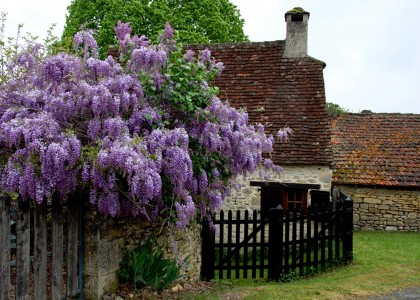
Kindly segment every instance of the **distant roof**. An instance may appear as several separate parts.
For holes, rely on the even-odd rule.
[[[323,71],[325,63],[308,56],[299,58],[282,58],[284,47],[284,41],[197,45],[188,45],[188,47],[196,50],[209,48],[217,61],[223,62],[225,68],[221,76],[215,80],[214,85],[220,88],[220,98],[224,100],[228,99],[233,107],[246,108],[249,115],[249,123],[261,123],[266,126],[267,132],[274,134],[280,129],[287,126],[294,130],[294,134],[287,143],[282,143],[277,140],[274,149],[273,161],[279,165],[292,164],[329,165],[331,161],[330,135],[329,122],[326,109]]]
[[[420,115],[412,114],[374,114],[345,114],[332,121],[333,170],[333,183],[387,186],[392,187],[398,186],[403,187],[420,187]]]

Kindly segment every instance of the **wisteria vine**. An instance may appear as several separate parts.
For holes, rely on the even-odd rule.
[[[173,29],[167,23],[158,43],[154,45],[145,37],[131,36],[130,24],[118,22],[115,30],[121,56],[117,59],[110,56],[104,60],[98,59],[97,44],[90,32],[80,32],[74,38],[73,44],[77,54],[62,53],[45,57],[39,55],[41,46],[31,45],[8,64],[11,69],[18,70],[20,75],[0,86],[0,189],[9,193],[19,193],[23,199],[40,203],[49,199],[57,192],[62,198],[80,189],[89,192],[91,204],[96,205],[101,213],[112,216],[136,216],[153,222],[162,218],[174,220],[179,228],[183,228],[198,215],[205,217],[220,208],[236,177],[254,172],[261,163],[267,171],[281,171],[270,159],[264,159],[263,153],[272,153],[274,138],[266,135],[262,125],[249,126],[246,112],[231,107],[217,97],[218,89],[210,84],[211,80],[223,71],[223,64],[215,62],[208,49],[196,53],[191,50],[186,51],[173,39]]]

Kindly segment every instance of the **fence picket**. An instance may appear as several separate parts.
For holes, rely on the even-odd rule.
[[[235,263],[235,278],[238,279],[240,278],[240,253],[239,249],[240,241],[240,227],[241,215],[239,210],[237,210],[236,215],[236,230],[235,235],[236,233],[235,248],[239,250],[237,252],[236,250]]]
[[[35,204],[34,229],[34,236],[35,234],[34,243],[35,250],[34,253],[34,288],[35,286],[34,297],[36,299],[45,299],[46,294],[47,278],[47,206],[45,201],[40,204]]]
[[[257,259],[257,235],[256,233],[253,237],[252,244],[252,277],[253,279],[256,278]],[[257,224],[257,212],[255,209],[253,212],[253,220],[252,224],[253,232],[256,232]]]
[[[285,226],[285,231],[284,248],[284,252],[285,268],[284,272],[287,273],[289,273],[290,269],[290,263],[289,259],[290,255],[289,253],[290,247],[290,212],[286,210],[285,215],[286,217],[285,222],[286,228]]]
[[[325,214],[325,209],[324,205],[321,205],[321,237],[321,248],[320,246],[321,254],[321,266],[324,267],[325,267],[326,263],[326,254],[325,256],[326,248],[326,229],[325,225],[326,221]]]
[[[315,205],[314,208],[314,241],[313,245],[314,249],[313,248],[314,254],[314,266],[317,270],[319,258],[318,257],[318,252],[319,246],[318,248],[319,236],[319,222],[318,224],[319,216],[319,209],[318,205]]]
[[[0,252],[0,299],[3,300],[9,299],[10,281],[10,224],[10,199],[5,196],[0,196],[0,241],[1,249],[6,249],[1,251]]]
[[[223,259],[224,257],[223,252],[224,246],[223,248],[224,238],[224,212],[223,209],[220,213],[220,227],[219,225],[220,230],[219,253],[219,259],[218,263],[219,267],[219,279],[222,279],[223,277]]]
[[[30,263],[30,207],[28,201],[24,201],[19,197],[18,204],[16,227],[16,268],[17,272],[16,279],[16,299],[30,299],[29,294]]]
[[[247,277],[248,279],[248,245],[245,245],[244,248],[244,253],[243,262],[244,270],[243,272],[245,280]],[[249,214],[248,210],[245,210],[244,219],[245,220],[244,225],[244,241],[247,236],[248,236]]]
[[[75,199],[71,199],[68,201],[67,222],[67,261],[66,296],[72,298],[77,296],[78,292],[78,252],[77,248],[78,242],[78,228],[79,224],[78,215],[78,201]]]
[[[310,266],[309,262],[311,261],[311,251],[313,247],[312,232],[312,221],[314,218],[313,206],[312,206],[307,210],[308,212],[307,224],[306,233],[306,239],[307,243],[306,248],[306,266],[308,270]]]
[[[303,275],[304,265],[304,239],[305,239],[304,235],[305,219],[304,209],[302,206],[300,209],[300,213],[298,221],[299,221],[299,268],[299,275],[301,276]]]
[[[232,212],[230,209],[228,212],[228,220],[227,225],[228,223],[228,228],[227,249],[227,256],[231,253],[232,245]],[[231,258],[227,259],[227,278],[230,279],[231,277]]]
[[[52,264],[52,299],[56,300],[62,299],[63,295],[63,230],[62,207],[61,202],[58,197],[54,196],[52,204]]]
[[[330,210],[329,208],[327,217],[328,221],[328,229],[327,227],[328,233],[328,260],[331,261],[333,260],[333,237],[334,233],[333,228],[333,221],[331,217],[331,208]]]
[[[278,261],[279,259],[279,265],[278,270],[279,274],[282,274],[283,272],[283,266],[285,265],[286,257],[285,259],[284,246],[283,248],[284,242],[284,237],[285,239],[284,232],[285,217],[284,219],[285,212],[287,215],[287,211],[283,210],[280,216],[281,218],[279,221],[279,241],[278,245],[279,249],[279,256]]]
[[[292,270],[295,270],[297,265],[297,222],[297,210],[293,208],[292,230]]]

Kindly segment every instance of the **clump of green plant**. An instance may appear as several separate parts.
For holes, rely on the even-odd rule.
[[[329,117],[331,118],[335,118],[339,116],[343,115],[349,112],[348,110],[335,103],[327,102],[327,112]]]
[[[294,8],[288,11],[288,13],[306,13],[306,12],[303,8],[299,7],[294,7]]]
[[[299,270],[297,269],[293,270],[289,270],[289,272],[280,274],[280,276],[278,279],[279,282],[288,283],[286,282],[291,282],[299,279],[300,278],[299,274]]]
[[[154,290],[161,291],[168,288],[175,280],[181,278],[180,271],[182,265],[180,265],[173,259],[167,259],[163,258],[163,251],[159,248],[155,250],[153,248],[152,243],[149,239],[144,245],[141,245],[133,251],[127,251],[121,263],[118,271],[118,275],[120,282],[127,282],[132,281],[134,288],[149,287]]]

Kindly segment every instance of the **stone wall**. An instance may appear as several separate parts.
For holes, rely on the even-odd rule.
[[[332,170],[327,166],[316,165],[314,166],[283,166],[283,172],[281,175],[271,174],[270,181],[274,181],[288,183],[315,184],[320,184],[322,190],[331,190]],[[246,208],[250,210],[260,209],[260,195],[258,187],[250,187],[249,185],[250,181],[265,181],[259,174],[259,171],[256,172],[250,175],[245,179],[239,178],[240,183],[243,187],[238,191],[233,191],[230,197],[225,202],[222,209],[225,210],[241,210]]]
[[[167,258],[182,259],[188,257],[187,262],[183,267],[181,271],[183,275],[182,280],[186,282],[200,280],[201,254],[201,225],[197,224],[192,224],[184,230],[180,231],[172,227],[164,226],[156,226],[133,219],[117,220],[100,216],[96,211],[90,211],[85,215],[84,234],[85,243],[84,266],[84,288],[83,293],[84,299],[101,299],[104,294],[110,291],[117,286],[117,269],[126,249],[131,250],[137,247],[140,243],[144,243],[149,237],[155,237],[158,244],[162,247]]]
[[[400,231],[412,231],[416,232],[420,231],[420,190],[403,190],[379,188],[370,188],[347,186],[337,186],[354,200],[354,223],[355,229],[373,230]]]

